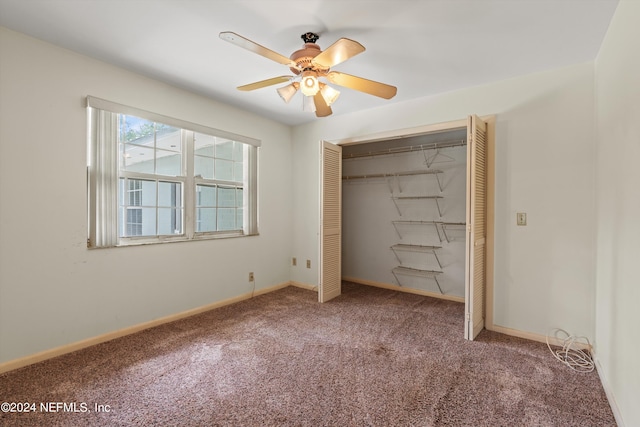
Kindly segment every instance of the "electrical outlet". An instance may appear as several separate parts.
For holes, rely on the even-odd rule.
[[[307,268],[311,268],[311,260],[307,260],[306,262],[306,266]]]
[[[518,213],[517,214],[517,225],[520,226],[526,226],[527,224],[527,217],[526,213],[522,213],[520,212]]]
[[[254,274],[255,273],[251,272],[249,274],[249,282],[253,282],[254,280]]]
[[[298,258],[294,257],[292,259],[292,265],[295,266],[297,265],[297,259]]]

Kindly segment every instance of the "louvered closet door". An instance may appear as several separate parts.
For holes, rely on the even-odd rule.
[[[465,338],[472,341],[484,327],[485,309],[485,294],[486,280],[485,267],[486,263],[487,197],[487,125],[476,116],[470,116],[468,120],[467,159],[467,211],[466,268],[465,307],[466,311],[465,326]]]
[[[320,222],[321,226],[320,269],[319,302],[325,302],[336,297],[341,294],[341,174],[342,164],[341,157],[342,147],[326,142],[322,142],[321,168],[321,215]]]

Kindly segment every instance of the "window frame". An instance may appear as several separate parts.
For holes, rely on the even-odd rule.
[[[115,247],[181,241],[192,241],[258,235],[258,208],[257,204],[258,188],[258,155],[261,142],[255,139],[131,107],[94,97],[87,96],[88,152],[87,156],[88,172],[88,237],[87,244],[89,248]],[[158,186],[160,182],[180,183],[182,187],[182,234],[120,237],[119,208],[119,179],[154,180]],[[118,115],[129,115],[180,129],[182,165],[182,175],[175,176],[125,170],[120,168]],[[243,167],[242,182],[205,178],[194,174],[195,151],[195,137],[198,133],[243,144]],[[237,199],[238,188],[242,189],[243,200],[241,206],[235,205],[235,220],[237,225],[237,209],[243,209],[241,229],[229,230],[217,230],[218,224],[216,219],[216,231],[197,231],[196,189],[198,185],[215,186],[217,194],[218,187],[234,187]],[[219,207],[216,200],[216,218]],[[121,221],[127,226],[126,217]]]

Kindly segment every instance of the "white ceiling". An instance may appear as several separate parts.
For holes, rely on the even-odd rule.
[[[345,88],[332,108],[335,115],[482,84],[516,76],[588,61],[595,59],[618,0],[233,0],[0,0],[0,25],[239,107],[290,125],[319,120],[313,113],[303,113],[300,93],[287,105],[279,98],[273,86],[250,92],[239,92],[236,86],[290,73],[286,67],[221,40],[217,35],[222,31],[233,31],[285,56],[302,47],[301,34],[310,31],[320,34],[319,46],[324,49],[341,37],[354,39],[365,46],[365,52],[337,66],[335,70],[398,86],[398,95],[389,101]]]

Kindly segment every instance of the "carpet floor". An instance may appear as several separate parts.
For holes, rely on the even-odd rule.
[[[27,412],[0,412],[1,426],[438,426],[616,426],[615,421],[596,372],[576,373],[553,358],[546,345],[483,330],[473,343],[463,339],[463,304],[344,282],[342,297],[320,305],[315,292],[290,287],[0,375],[0,402],[35,403]]]

